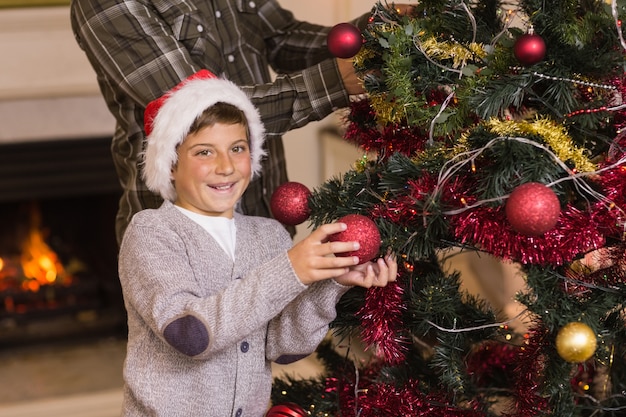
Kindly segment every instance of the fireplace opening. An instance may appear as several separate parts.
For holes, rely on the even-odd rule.
[[[4,145],[0,146],[0,347],[82,338],[125,335],[126,318],[117,271],[117,248],[114,225],[118,202],[121,192],[110,154],[110,138],[89,138]]]

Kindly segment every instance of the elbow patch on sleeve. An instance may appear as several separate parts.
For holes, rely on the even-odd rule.
[[[164,330],[163,335],[166,341],[173,347],[182,353],[189,356],[194,356],[199,354],[208,348],[209,340],[208,331],[205,325],[197,318],[191,315],[187,315],[177,319],[168,324]]]
[[[274,361],[278,364],[282,365],[286,365],[291,364],[300,360],[304,358],[309,355],[283,355],[278,358]]]

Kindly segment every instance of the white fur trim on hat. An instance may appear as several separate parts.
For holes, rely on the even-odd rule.
[[[172,201],[176,200],[176,192],[171,179],[171,171],[177,161],[176,147],[183,142],[195,120],[208,108],[218,102],[222,102],[233,105],[242,110],[246,117],[249,126],[252,178],[261,172],[261,161],[266,153],[263,148],[265,137],[265,129],[258,111],[242,90],[229,80],[217,78],[199,79],[187,79],[166,94],[163,104],[157,110],[151,123],[143,158],[143,179],[150,190],[161,195],[165,199]]]

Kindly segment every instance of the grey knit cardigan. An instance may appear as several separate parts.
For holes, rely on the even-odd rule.
[[[336,316],[335,304],[349,288],[330,280],[306,286],[298,280],[286,254],[293,242],[285,230],[276,220],[235,214],[236,234],[235,262],[207,232],[167,201],[158,209],[141,211],[134,216],[123,239],[119,257],[119,272],[128,318],[128,344],[124,370],[123,416],[141,416],[192,417],[263,416],[267,408],[271,387],[271,362],[288,363],[310,354],[327,334],[329,324]]]

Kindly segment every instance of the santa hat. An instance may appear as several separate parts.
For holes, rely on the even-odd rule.
[[[201,70],[183,81],[161,97],[149,103],[144,114],[144,129],[147,137],[145,149],[143,153],[143,179],[150,190],[161,195],[165,199],[172,201],[176,200],[176,192],[171,179],[171,171],[177,161],[176,148],[185,138],[195,120],[208,108],[219,102],[230,104],[240,109],[247,119],[250,145],[252,178],[261,172],[261,161],[265,153],[263,146],[265,138],[265,130],[258,111],[241,89],[233,83],[225,79],[218,78],[207,70]]]

